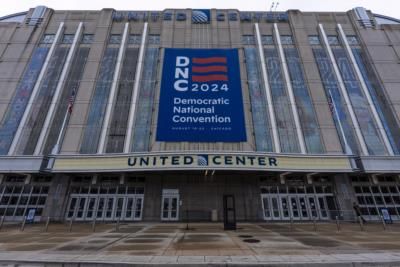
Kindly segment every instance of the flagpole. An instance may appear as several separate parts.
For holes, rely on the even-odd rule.
[[[339,129],[343,138],[343,140],[345,148],[345,152],[347,155],[352,154],[353,154],[351,149],[349,145],[348,144],[347,139],[345,135],[343,127],[338,113],[337,110],[336,105],[334,101],[330,90],[328,91],[330,100],[331,104],[332,102],[334,116],[335,116],[339,126]]]
[[[67,109],[66,113],[64,117],[63,122],[61,127],[60,132],[58,136],[57,141],[52,150],[51,154],[55,155],[59,153],[60,145],[61,141],[64,136],[64,134],[67,123],[70,113],[68,109]]]
[[[59,153],[60,147],[61,142],[64,136],[67,124],[70,116],[72,112],[72,110],[74,103],[76,95],[76,88],[74,88],[69,99],[68,105],[67,108],[63,121],[57,140],[51,152],[51,154],[56,155]]]

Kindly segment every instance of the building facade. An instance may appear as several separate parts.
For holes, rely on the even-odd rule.
[[[359,8],[346,12],[244,12],[236,10],[210,10],[118,11],[111,9],[96,11],[59,11],[40,6],[28,11],[0,18],[0,216],[9,221],[19,221],[29,214],[39,221],[49,217],[55,220],[100,221],[221,221],[227,210],[224,196],[233,201],[236,218],[241,221],[265,221],[354,219],[353,204],[357,202],[365,219],[376,220],[389,213],[394,221],[400,218],[400,21]]]

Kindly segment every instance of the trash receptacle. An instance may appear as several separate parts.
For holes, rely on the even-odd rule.
[[[213,209],[211,212],[211,221],[215,222],[218,221],[218,213],[216,209]]]

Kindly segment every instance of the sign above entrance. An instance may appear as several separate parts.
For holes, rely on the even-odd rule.
[[[248,153],[244,154],[186,154],[180,153],[172,154],[163,154],[137,154],[127,155],[99,156],[95,155],[89,156],[65,155],[56,157],[52,172],[80,172],[135,171],[154,171],[177,170],[243,170],[266,171],[286,171],[309,172],[348,172],[353,171],[351,162],[351,158],[344,156],[315,156],[259,154]]]

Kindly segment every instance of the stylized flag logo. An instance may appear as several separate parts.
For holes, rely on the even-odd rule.
[[[205,24],[210,22],[210,11],[208,10],[193,10],[192,13],[192,23],[197,24]]]
[[[226,82],[228,81],[228,77],[227,58],[225,57],[193,57],[192,60],[192,82],[215,82],[219,81]]]
[[[198,159],[197,162],[199,166],[208,166],[208,155],[198,155]]]

